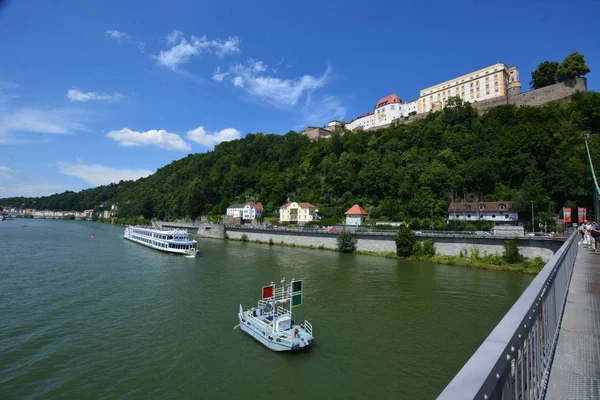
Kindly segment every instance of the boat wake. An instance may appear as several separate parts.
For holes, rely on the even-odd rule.
[[[237,330],[238,329],[240,325],[239,324],[235,326],[234,326],[233,330]]]

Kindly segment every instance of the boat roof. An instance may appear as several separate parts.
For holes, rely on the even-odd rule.
[[[145,226],[128,226],[131,228],[142,229],[148,231],[155,232],[159,232],[165,234],[179,234],[183,233],[188,234],[190,233],[186,230],[182,229],[175,229],[157,228]]]

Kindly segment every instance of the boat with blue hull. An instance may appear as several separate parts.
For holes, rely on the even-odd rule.
[[[294,324],[292,309],[302,304],[302,280],[293,280],[287,285],[284,278],[279,288],[273,283],[262,288],[262,299],[258,301],[257,306],[246,310],[240,305],[238,315],[240,328],[246,333],[271,350],[276,351],[288,351],[299,350],[309,347],[314,341],[312,325],[306,320],[300,324]]]

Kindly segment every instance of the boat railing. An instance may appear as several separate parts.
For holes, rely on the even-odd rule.
[[[303,325],[306,332],[313,336],[313,328],[311,324],[306,320],[305,320]]]
[[[277,316],[288,315],[291,317],[291,311],[283,307],[279,306],[277,308],[277,313],[276,311]]]

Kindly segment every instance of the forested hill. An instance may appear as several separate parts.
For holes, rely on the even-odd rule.
[[[596,166],[600,169],[600,137],[593,134],[600,131],[600,92],[574,94],[570,102],[555,102],[542,107],[498,106],[481,117],[467,104],[457,103],[414,123],[372,132],[346,132],[318,142],[310,142],[299,133],[291,132],[284,135],[249,134],[243,139],[222,143],[211,152],[191,155],[165,166],[152,175],[134,182],[122,182],[74,193],[70,192],[35,199],[25,198],[0,199],[0,204],[42,209],[81,210],[104,204],[119,203],[121,217],[195,218],[200,215],[223,215],[228,204],[253,200],[262,202],[268,215],[277,215],[279,206],[288,199],[310,202],[318,206],[320,216],[339,219],[352,204],[359,203],[376,219],[429,221],[433,212],[438,225],[443,223],[448,205],[452,198],[462,200],[518,200],[522,219],[530,219],[530,201],[534,201],[536,215],[549,221],[558,216],[559,209],[566,205],[591,206],[591,179],[584,146],[584,132],[592,133],[589,142]]]

